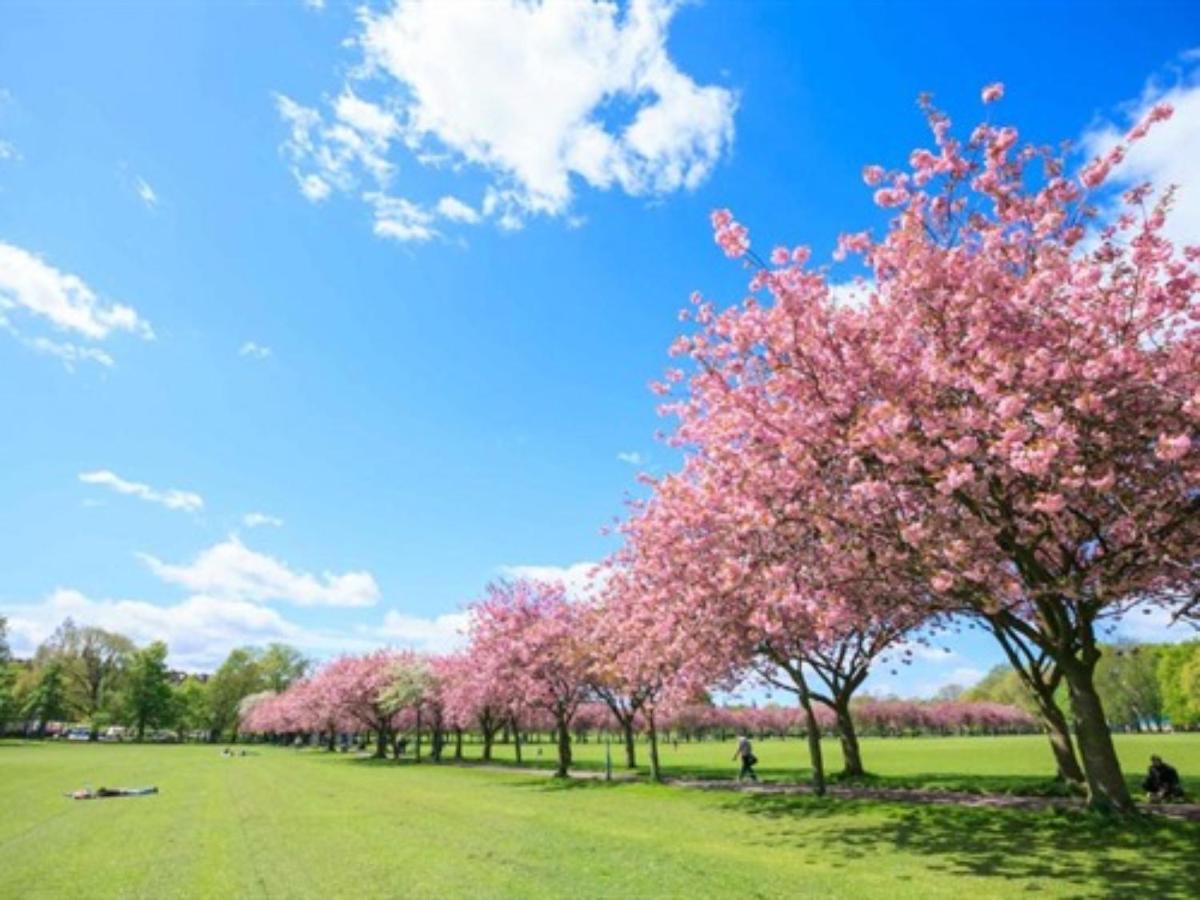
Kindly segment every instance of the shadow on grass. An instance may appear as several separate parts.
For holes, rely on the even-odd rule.
[[[904,806],[864,800],[831,800],[796,795],[738,795],[723,805],[728,809],[773,821],[780,827],[763,830],[764,842],[776,847],[811,847],[815,842],[849,866],[866,864],[880,852],[892,851],[925,856],[931,869],[958,876],[998,877],[1012,880],[1014,891],[1033,879],[1054,881],[1077,889],[1066,893],[1117,897],[1195,898],[1200,880],[1200,827],[1193,823],[1149,819],[1117,820],[1083,813],[1028,812],[948,806]],[[836,817],[846,820],[826,830],[797,832],[786,827],[789,820]],[[872,813],[869,823],[854,821],[865,813]]]

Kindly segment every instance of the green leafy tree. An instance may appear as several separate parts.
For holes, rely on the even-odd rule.
[[[66,693],[65,678],[61,661],[53,659],[37,673],[34,686],[27,697],[23,706],[22,715],[27,720],[36,720],[38,724],[38,737],[44,737],[48,723],[52,721],[59,721],[67,718],[69,711]]]
[[[227,733],[236,741],[240,702],[246,697],[266,689],[266,679],[260,663],[260,654],[252,648],[244,647],[233,649],[209,682],[208,691],[210,719],[208,723],[214,740]]]
[[[1165,714],[1175,728],[1193,727],[1200,724],[1200,640],[1162,647],[1159,654],[1156,671],[1162,695]]]
[[[167,646],[159,640],[134,653],[130,662],[126,692],[126,709],[129,720],[135,727],[138,741],[143,741],[147,727],[168,727],[171,723],[171,716],[174,711],[173,694],[168,668],[166,664]]]
[[[11,654],[7,639],[7,619],[0,615],[0,736],[4,733],[6,724],[16,718],[17,708],[15,693],[16,672],[12,664]]]
[[[207,683],[193,677],[188,677],[172,688],[174,712],[173,718],[175,726],[181,737],[185,736],[188,732],[207,731],[210,726],[211,715]]]
[[[284,643],[272,643],[259,655],[258,662],[262,675],[265,689],[280,694],[293,683],[304,677],[312,667],[312,661],[306,657],[296,648]]]
[[[42,658],[52,656],[61,659],[67,684],[68,701],[73,712],[93,724],[93,739],[96,735],[96,728],[112,717],[115,705],[112,701],[121,693],[125,671],[136,648],[133,642],[123,635],[95,627],[77,625],[68,617],[38,652]]]
[[[1161,647],[1153,645],[1123,642],[1103,647],[1096,670],[1096,685],[1110,722],[1139,730],[1148,727],[1159,728],[1164,718],[1163,698],[1157,670]]]

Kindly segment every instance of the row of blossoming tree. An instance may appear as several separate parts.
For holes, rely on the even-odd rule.
[[[1197,613],[1200,533],[1200,247],[1176,248],[1163,233],[1173,193],[1140,185],[1113,199],[1105,184],[1130,147],[1171,111],[1158,105],[1113,148],[1071,176],[1067,159],[1048,148],[1019,144],[1017,130],[984,123],[960,141],[947,116],[923,100],[933,145],[913,151],[905,171],[868,166],[863,177],[892,217],[880,238],[865,231],[841,236],[834,260],[856,254],[861,264],[856,290],[835,290],[806,247],[776,247],[764,261],[750,247],[748,230],[724,210],[713,215],[717,243],[750,274],[750,296],[724,310],[697,294],[681,318],[693,324],[671,349],[684,362],[656,385],[684,460],[679,471],[653,480],[620,529],[624,539],[587,602],[572,602],[562,586],[522,581],[495,584],[472,611],[468,648],[448,659],[384,656],[342,660],[264,709],[303,717],[307,727],[373,729],[385,741],[407,715],[480,732],[487,748],[503,726],[543,718],[557,733],[559,773],[571,764],[571,725],[588,701],[603,701],[633,754],[634,729],[647,731],[652,772],[658,773],[657,733],[702,691],[755,679],[796,695],[818,791],[823,790],[822,716],[833,719],[849,774],[863,773],[852,699],[880,657],[911,652],[912,641],[968,619],[993,634],[1036,702],[1061,778],[1082,785],[1093,808],[1132,808],[1094,681],[1101,622],[1140,606],[1162,606],[1181,619]],[[1074,734],[1055,696],[1065,682]],[[985,103],[1001,98],[1001,86],[984,89]]]

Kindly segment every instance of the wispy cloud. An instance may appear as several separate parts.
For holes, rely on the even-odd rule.
[[[245,357],[261,360],[266,359],[272,355],[272,349],[268,346],[262,345],[252,341],[246,341],[241,346],[239,350],[239,355]]]
[[[616,459],[624,463],[634,466],[641,466],[645,464],[647,460],[639,451],[623,451],[616,454]]]
[[[195,492],[176,489],[158,490],[146,484],[127,480],[108,470],[97,470],[80,473],[78,478],[83,483],[107,487],[118,493],[133,496],[148,502],[155,503],[170,509],[192,513],[201,510],[204,505],[203,498]]]
[[[143,178],[139,176],[135,178],[135,191],[138,196],[146,206],[152,209],[157,207],[159,199],[156,193],[149,183]]]
[[[29,326],[48,325],[58,332],[66,332],[88,341],[100,341],[108,338],[115,332],[129,332],[149,341],[155,336],[149,324],[131,306],[105,302],[78,276],[61,271],[30,252],[13,245],[0,242],[0,328],[36,351],[57,357],[70,369],[78,362],[89,361],[112,367],[114,359],[106,350],[27,332]]]
[[[254,528],[264,526],[281,527],[285,524],[282,519],[271,515],[259,512],[252,512],[243,516],[243,524],[249,528]]]

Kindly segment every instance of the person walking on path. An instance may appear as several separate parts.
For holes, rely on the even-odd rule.
[[[740,759],[741,767],[737,779],[741,783],[747,776],[756,783],[758,779],[753,767],[758,761],[752,750],[752,745],[748,735],[744,734],[738,737],[738,742],[733,759],[736,760]]]

